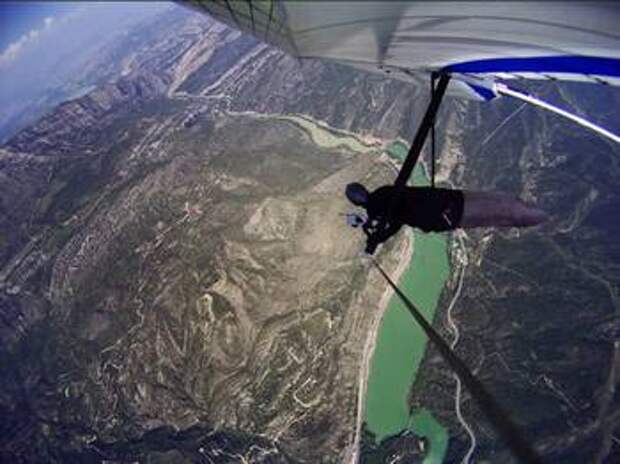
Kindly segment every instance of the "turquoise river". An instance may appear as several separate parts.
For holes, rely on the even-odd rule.
[[[442,463],[447,448],[448,436],[446,429],[438,423],[428,411],[423,409],[411,413],[407,399],[425,351],[427,338],[395,294],[383,317],[377,339],[368,381],[366,403],[366,420],[368,428],[375,435],[377,442],[408,429],[428,439],[430,448],[424,464]],[[412,299],[428,321],[432,321],[442,290],[449,275],[449,263],[447,253],[448,239],[445,234],[426,234],[415,232],[412,260],[399,280],[401,290]],[[388,155],[402,161],[407,153],[407,146],[396,141],[388,149]],[[419,164],[414,174],[414,185],[428,185],[428,180]]]

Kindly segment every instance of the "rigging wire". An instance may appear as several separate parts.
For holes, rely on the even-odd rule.
[[[231,6],[229,0],[224,0],[227,9],[235,24],[238,28],[242,29],[242,28],[236,15],[234,10]]]
[[[435,188],[435,116],[437,115],[433,115],[431,126],[431,188]],[[436,74],[432,72],[431,77],[431,84],[430,88],[431,92],[431,101],[435,100],[435,88]]]
[[[265,41],[267,41],[273,17],[274,7],[274,1],[272,0],[270,3],[270,5],[268,21],[264,37]]]
[[[250,13],[252,29],[253,34],[256,34],[256,29],[255,25],[254,12],[252,1],[253,0],[247,0],[248,5]]]
[[[370,255],[371,261],[406,306],[415,320],[420,326],[437,349],[442,357],[466,387],[484,414],[517,458],[522,462],[536,464],[542,463],[541,458],[533,448],[529,446],[515,425],[509,418],[506,412],[449,346],[425,319],[415,306],[390,278],[375,259]]]
[[[578,116],[549,103],[543,101],[530,94],[511,88],[503,84],[497,84],[496,89],[499,94],[510,96],[555,113],[568,119],[599,134],[616,143],[620,143],[620,136],[615,134],[608,130],[582,117]]]

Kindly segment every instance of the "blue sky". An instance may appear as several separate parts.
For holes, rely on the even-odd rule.
[[[44,26],[46,17],[56,18],[63,15],[76,8],[77,5],[69,2],[35,2],[23,1],[21,2],[0,2],[0,51],[4,51],[10,43],[15,43],[23,36],[27,36],[30,31]]]
[[[74,42],[82,42],[87,46],[92,46],[95,41],[102,41],[120,30],[144,18],[169,6],[166,2],[33,2],[29,1],[15,2],[1,1],[0,6],[0,71],[10,69],[27,56],[32,60],[34,50],[47,47],[46,54],[50,51],[50,44],[55,47],[57,41],[65,42],[69,39]]]
[[[135,29],[138,23],[149,20],[167,9],[180,7],[169,2],[118,1],[82,2],[35,2],[31,1],[7,2],[0,0],[0,132],[10,121],[47,95],[57,93],[56,89],[61,89],[72,79],[79,78],[80,70],[92,60],[102,48],[119,37]]]
[[[63,3],[41,2],[0,2],[0,63],[9,62],[18,57],[21,52],[39,40],[41,33],[52,26],[54,21],[76,9],[78,5],[68,2]]]

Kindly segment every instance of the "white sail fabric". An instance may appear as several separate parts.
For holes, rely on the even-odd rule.
[[[398,79],[428,82],[428,73],[434,71],[449,72],[458,79],[459,75],[475,85],[466,86],[484,98],[484,89],[493,89],[489,83],[499,79],[531,79],[576,80],[601,84],[620,85],[620,4],[611,2],[467,2],[421,1],[399,2],[235,1],[193,0],[192,5],[233,26],[253,34],[260,39],[272,43],[301,58],[317,58],[337,61],[373,72],[386,73]]]

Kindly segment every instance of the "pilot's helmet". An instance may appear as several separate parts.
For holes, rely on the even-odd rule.
[[[346,186],[345,193],[350,202],[358,206],[364,206],[368,201],[369,195],[368,191],[362,184],[358,183],[351,183]]]

